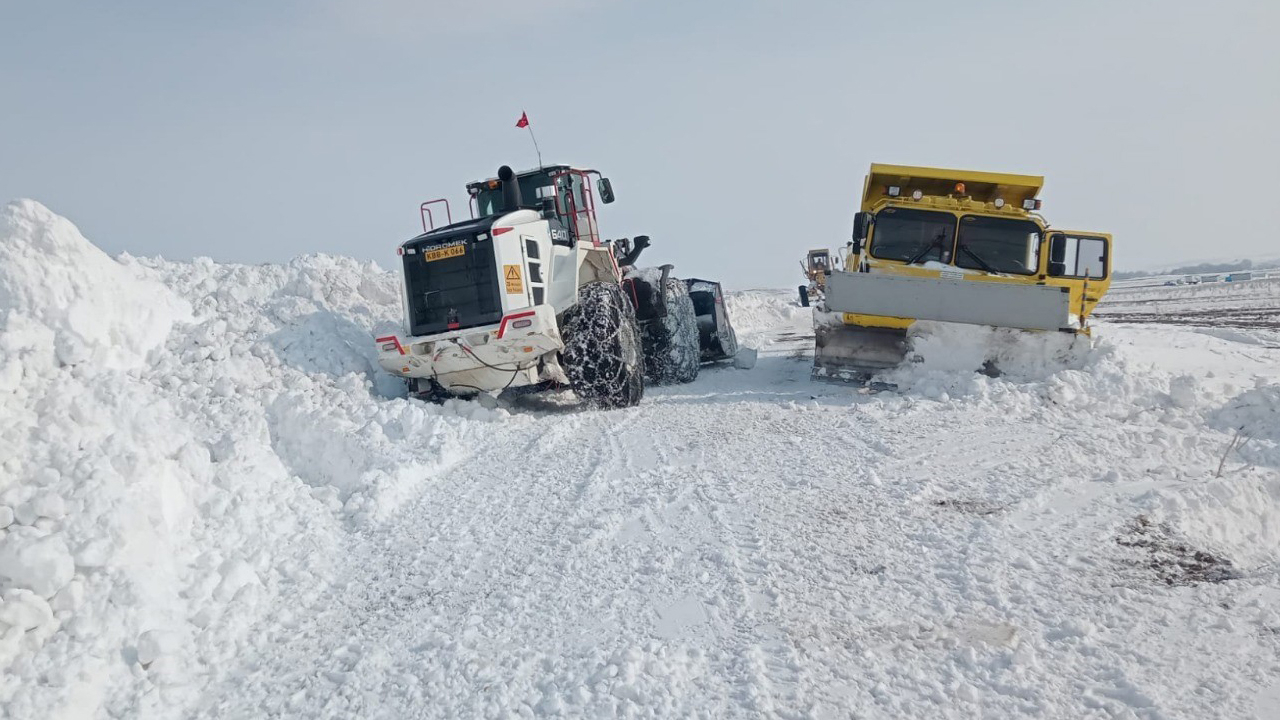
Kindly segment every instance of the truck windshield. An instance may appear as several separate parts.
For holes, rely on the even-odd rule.
[[[873,257],[890,260],[923,262],[931,260],[944,262],[949,260],[955,229],[955,218],[952,214],[920,210],[888,207],[880,211],[876,216],[869,251]]]
[[[1033,274],[1038,272],[1042,230],[1036,223],[1027,220],[969,215],[961,218],[955,260],[955,264],[960,267],[998,273],[1021,274]]]

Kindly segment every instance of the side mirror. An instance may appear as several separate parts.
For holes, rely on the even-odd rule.
[[[858,243],[866,238],[872,222],[872,216],[868,213],[860,212],[855,215],[853,229],[852,238],[855,243]]]
[[[540,214],[543,219],[551,219],[557,216],[556,201],[554,196],[550,197],[543,197],[540,201]]]
[[[1051,264],[1065,264],[1067,245],[1067,237],[1061,234],[1055,234],[1050,237],[1049,258]]]
[[[597,181],[597,188],[602,204],[608,204],[614,202],[615,196],[609,179],[601,177]]]

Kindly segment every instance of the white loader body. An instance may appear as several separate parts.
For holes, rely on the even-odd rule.
[[[401,247],[406,269],[401,278],[408,333],[377,338],[379,365],[390,373],[410,379],[430,380],[448,392],[465,395],[533,384],[546,380],[566,382],[557,357],[564,348],[560,331],[560,316],[577,302],[578,288],[584,283],[610,279],[616,282],[619,275],[612,251],[601,244],[579,242],[569,245],[564,229],[535,210],[522,209],[487,220],[453,225],[423,234]],[[430,306],[432,295],[441,291],[426,281],[415,287],[413,269],[455,260],[469,253],[492,253],[493,258],[472,258],[473,269],[459,273],[484,292],[491,272],[496,289],[488,299],[491,322],[476,324],[461,316],[458,323],[448,323],[441,332],[413,334],[416,309]]]

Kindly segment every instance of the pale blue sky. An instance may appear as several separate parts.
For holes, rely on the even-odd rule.
[[[1280,160],[1280,2],[681,2],[483,0],[425,3],[402,0],[185,3],[131,0],[110,3],[0,0],[0,199],[32,197],[71,218],[106,251],[245,262],[279,261],[307,251],[349,254],[394,267],[393,247],[416,232],[418,202],[445,194],[464,209],[462,185],[508,163],[520,168],[537,164],[527,134],[512,127],[523,109],[530,114],[546,160],[596,166],[612,178],[620,199],[601,213],[605,237],[651,234],[650,262],[673,261],[683,275],[723,278],[732,287],[796,285],[803,251],[845,242],[866,167],[872,161],[1045,174],[1045,215],[1057,226],[1115,233],[1120,267],[1142,267],[1182,260],[1280,255],[1270,216],[1246,208],[1270,207]]]

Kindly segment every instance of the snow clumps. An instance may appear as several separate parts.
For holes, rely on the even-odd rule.
[[[405,400],[402,386],[377,369],[371,337],[400,322],[399,279],[370,263],[320,256],[300,258],[286,265],[223,266],[205,258],[186,263],[126,257],[112,259],[83,237],[75,226],[34,201],[22,199],[0,210],[0,717],[62,718],[113,715],[171,716],[199,692],[211,669],[231,664],[239,644],[262,617],[315,602],[326,585],[351,529],[380,521],[417,496],[416,489],[465,456],[472,435],[506,414],[471,405],[438,407]]]
[[[8,334],[15,331],[29,342],[51,341],[58,361],[65,365],[89,364],[116,369],[136,367],[147,353],[161,344],[175,322],[190,319],[190,306],[157,281],[115,261],[84,239],[72,222],[58,216],[37,202],[19,199],[0,210],[0,316]],[[0,377],[10,377],[14,371],[7,366],[0,370]]]

